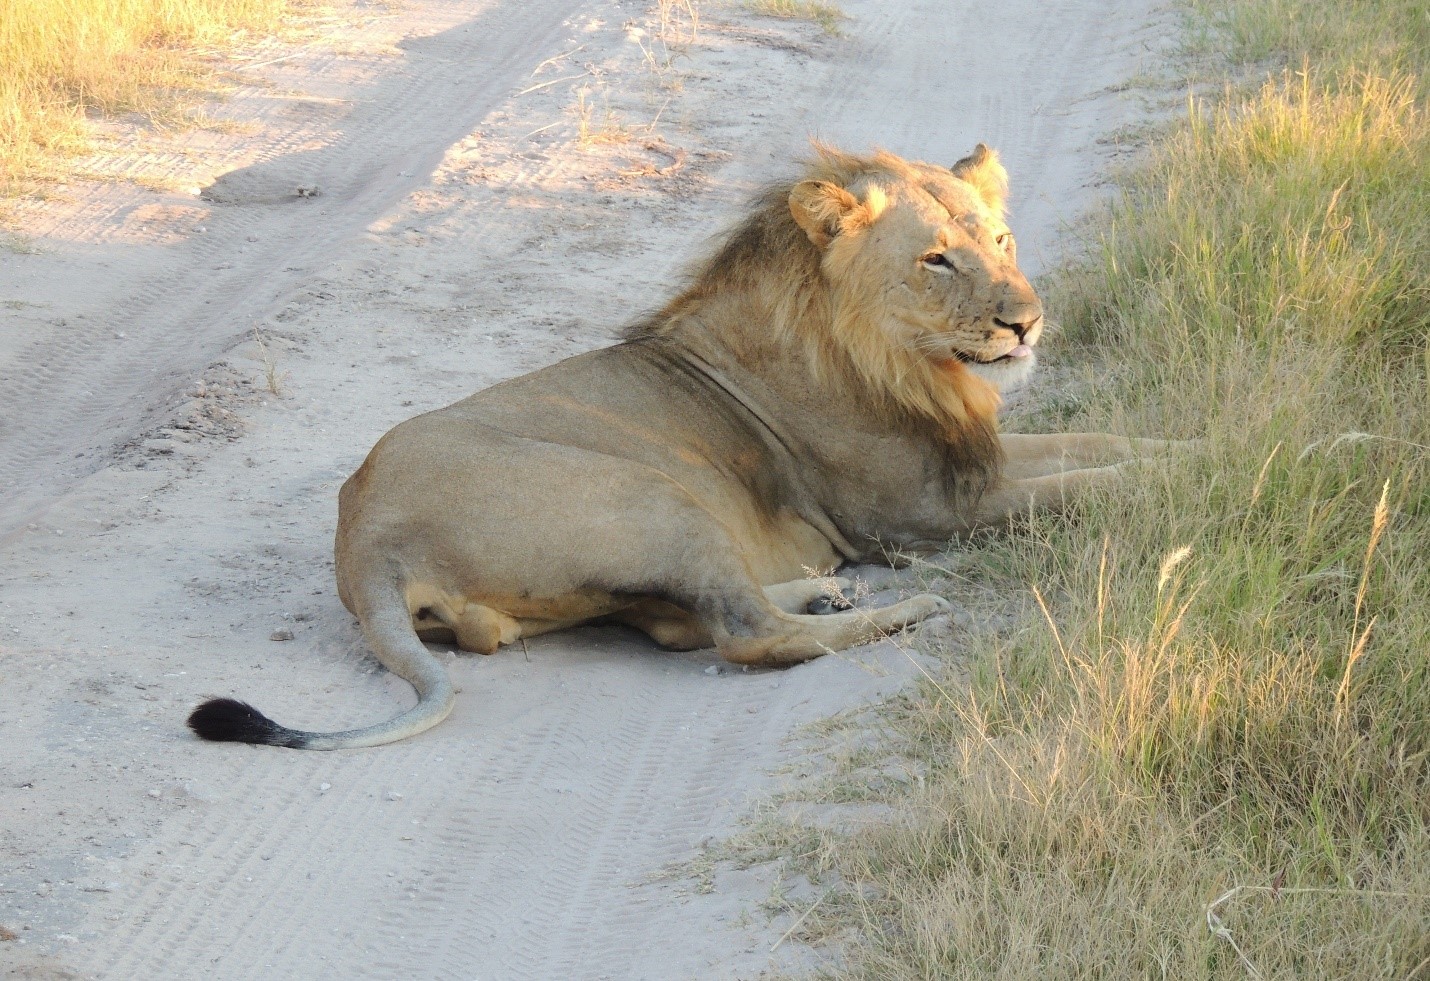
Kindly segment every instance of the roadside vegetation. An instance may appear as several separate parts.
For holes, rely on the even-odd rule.
[[[824,29],[827,34],[836,35],[840,33],[839,23],[845,16],[843,12],[837,5],[816,0],[746,0],[745,7],[754,13],[775,18],[812,21]]]
[[[290,0],[5,0],[0,26],[0,166],[0,192],[13,190],[19,180],[55,172],[56,160],[85,147],[86,120],[91,114],[135,111],[157,119],[172,111],[177,93],[192,89],[209,75],[197,51],[231,43],[239,32],[271,30],[292,6]]]
[[[1197,58],[1227,52],[1219,95],[1191,99],[1184,122],[1158,137],[1093,230],[1093,252],[1048,290],[1070,360],[1097,365],[1097,380],[1034,418],[1029,428],[1087,429],[1205,440],[1181,464],[1144,469],[1064,519],[1037,519],[953,556],[959,574],[994,595],[1031,597],[1023,626],[985,638],[887,715],[897,766],[845,773],[843,795],[888,804],[847,824],[766,825],[758,831],[817,883],[817,903],[793,907],[800,935],[849,941],[837,978],[1250,977],[1430,978],[1430,283],[1430,120],[1426,120],[1430,21],[1418,0],[1199,0],[1189,13]]]

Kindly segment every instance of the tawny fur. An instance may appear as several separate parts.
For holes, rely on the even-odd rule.
[[[577,356],[401,424],[383,437],[341,491],[335,553],[338,591],[380,662],[415,685],[419,704],[388,722],[340,733],[307,733],[277,725],[243,703],[225,700],[199,707],[189,722],[199,736],[313,749],[375,745],[418,733],[445,718],[456,698],[446,670],[420,641],[440,638],[481,654],[541,633],[592,620],[623,622],[676,649],[713,645],[733,663],[785,666],[872,639],[948,609],[938,596],[916,596],[891,606],[808,614],[823,588],[806,577],[842,564],[941,548],[950,538],[1033,507],[1059,507],[1068,495],[1108,479],[1119,462],[1161,446],[1103,435],[999,436],[995,419],[1000,387],[1026,378],[1043,325],[1042,305],[1020,271],[1005,219],[1007,176],[996,155],[983,145],[949,168],[878,153],[859,156],[820,146],[799,179],[771,187],[663,308],[629,328],[623,344]]]

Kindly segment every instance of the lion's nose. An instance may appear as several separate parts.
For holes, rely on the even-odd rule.
[[[994,318],[994,323],[999,327],[1013,331],[1021,343],[1025,340],[1025,336],[1037,323],[1041,316],[1034,316],[1026,320],[1018,322],[1009,322],[999,318]]]

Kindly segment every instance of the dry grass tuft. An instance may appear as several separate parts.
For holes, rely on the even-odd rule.
[[[590,97],[590,87],[583,86],[577,91],[578,99],[573,111],[577,120],[579,145],[585,148],[600,145],[623,144],[631,141],[634,135],[630,128],[622,123],[614,110],[607,106],[597,119],[596,107]]]
[[[0,160],[0,189],[12,188],[18,180],[50,171],[57,157],[84,148],[86,115],[93,112],[135,111],[156,115],[171,105],[175,91],[193,87],[205,72],[194,53],[195,47],[228,44],[244,31],[268,29],[278,23],[290,6],[289,0],[7,0],[0,24]]]
[[[281,371],[268,343],[268,339],[259,326],[255,326],[252,331],[252,336],[263,372],[265,387],[274,396],[281,398],[286,396],[285,386],[289,376],[289,372]]]

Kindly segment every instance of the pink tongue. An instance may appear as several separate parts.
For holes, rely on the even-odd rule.
[[[1017,358],[1027,357],[1032,354],[1032,348],[1025,344],[1020,344],[1005,355],[1006,357]]]

